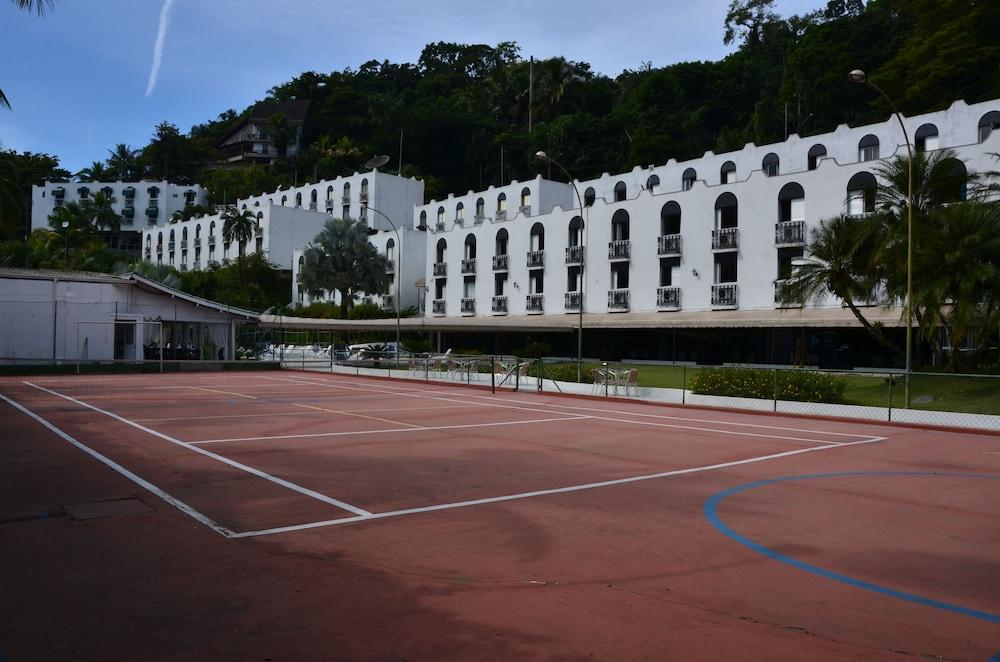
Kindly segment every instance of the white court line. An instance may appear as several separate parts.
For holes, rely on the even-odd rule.
[[[238,414],[203,416],[189,416],[133,419],[137,422],[184,421],[209,420],[214,419],[264,417],[318,415],[318,412],[306,412],[292,411],[290,412],[278,412],[258,414]],[[419,411],[441,409],[470,409],[485,406],[479,403],[470,403],[466,405],[450,405],[389,408],[371,410],[367,409],[361,410],[342,410],[346,413],[387,413],[403,411]],[[278,400],[277,402],[281,404],[287,404]]]
[[[95,411],[152,435],[256,476],[317,500],[360,515],[370,515],[370,512],[283,479],[263,471],[217,454],[152,429],[113,413],[77,399],[37,385],[25,380],[23,383],[37,389]]]
[[[651,422],[600,416],[590,413],[586,415],[590,419],[675,429],[709,432],[725,435],[760,438],[835,446],[845,444],[845,442],[835,442],[822,439],[807,438],[784,435],[748,432],[707,427]],[[461,402],[457,400],[414,393],[410,393],[408,389],[400,391],[386,391],[372,388],[352,387],[320,381],[296,383],[308,383],[326,387],[370,392],[420,398]],[[549,413],[569,413],[557,410],[490,403],[482,403],[486,406]],[[788,431],[819,432],[812,430],[798,430],[790,428],[781,428],[737,423],[736,425],[746,425],[758,428],[787,430]],[[589,412],[609,410],[574,407]],[[870,439],[861,435],[848,435],[857,438]],[[546,403],[541,403],[546,407],[553,406]],[[632,412],[621,412],[627,415]],[[705,421],[713,423],[718,421]],[[662,417],[669,419],[673,417]]]
[[[874,439],[844,443],[839,446],[820,446],[783,452],[728,462],[617,479],[480,499],[376,513],[363,516],[348,517],[237,533],[232,537],[241,538],[261,536],[397,517],[422,513],[481,505],[601,488],[721,469],[813,452],[823,451],[850,446],[873,443],[880,440]]]
[[[204,514],[166,492],[157,486],[144,479],[97,451],[87,446],[31,410],[1,394],[0,398],[39,423],[63,439],[148,491],[192,518],[224,536],[228,538],[234,537],[234,532],[227,528],[218,524]]]
[[[380,434],[460,429],[518,425],[588,419],[590,417],[566,413],[562,417],[554,418],[470,424],[462,424],[438,426],[423,426],[370,430],[293,434],[284,435],[213,439],[186,442],[199,445],[232,442],[328,437]]]

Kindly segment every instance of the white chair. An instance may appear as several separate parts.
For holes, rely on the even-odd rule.
[[[607,378],[607,374],[605,370],[595,368],[592,371],[593,384],[591,393],[603,395],[606,389]]]

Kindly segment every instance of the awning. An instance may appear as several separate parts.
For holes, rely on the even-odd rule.
[[[792,309],[759,309],[633,313],[605,313],[583,314],[584,329],[646,329],[753,328],[863,328],[856,317],[845,307]],[[554,332],[575,330],[579,319],[577,313],[562,315],[527,315],[401,318],[399,327],[405,331],[550,331]],[[261,326],[278,328],[328,330],[395,330],[396,318],[371,320],[347,320],[261,315]],[[890,327],[904,326],[903,307],[866,307],[861,310],[868,321]]]

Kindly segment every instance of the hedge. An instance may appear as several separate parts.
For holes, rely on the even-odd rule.
[[[688,386],[692,392],[698,394],[810,402],[845,403],[844,394],[848,385],[846,379],[823,373],[808,371],[735,368],[700,369],[691,376]]]

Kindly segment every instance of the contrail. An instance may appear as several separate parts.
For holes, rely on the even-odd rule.
[[[149,76],[145,97],[149,97],[152,93],[155,87],[162,59],[162,55],[166,32],[169,20],[169,13],[175,0],[165,0],[160,13],[158,31],[154,46],[153,59]]]

